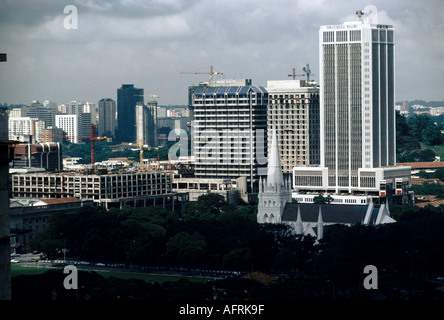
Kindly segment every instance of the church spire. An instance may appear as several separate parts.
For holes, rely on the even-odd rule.
[[[275,186],[278,191],[283,183],[283,177],[280,157],[279,155],[279,151],[277,139],[276,129],[274,127],[272,130],[272,139],[270,151],[270,155],[268,159],[267,172],[267,185]]]
[[[317,225],[317,240],[319,240],[323,238],[323,221],[322,216],[321,205],[319,205],[319,209]]]

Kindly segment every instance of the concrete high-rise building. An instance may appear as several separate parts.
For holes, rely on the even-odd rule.
[[[321,159],[319,167],[294,168],[294,188],[299,189],[310,188],[308,189],[328,190],[336,192],[373,191],[380,190],[389,183],[394,185],[396,177],[410,181],[410,167],[396,167],[395,142],[396,135],[395,124],[395,63],[394,28],[390,25],[377,25],[365,20],[361,20],[338,25],[321,26],[319,33],[320,81]]]
[[[136,142],[136,105],[139,103],[143,105],[144,103],[144,89],[135,88],[133,84],[123,84],[121,88],[117,89],[117,132],[116,137],[118,141],[125,142]]]
[[[282,170],[284,174],[292,173],[293,167],[320,164],[320,132],[319,87],[315,85],[307,86],[303,80],[280,80],[276,81],[268,81],[266,89],[269,95],[269,100],[267,122],[267,131],[272,132],[273,128],[276,129],[281,161],[282,161]],[[268,135],[268,145],[271,145],[271,135]]]
[[[98,103],[98,135],[102,137],[102,136],[113,137],[115,136],[115,132],[117,125],[117,117],[116,119],[117,110],[116,101],[110,98],[102,98]]]
[[[248,191],[253,193],[258,191],[254,187],[261,174],[265,174],[267,158],[267,144],[266,139],[268,94],[265,88],[251,85],[251,80],[247,79],[237,80],[220,80],[210,81],[208,85],[203,85],[190,89],[190,96],[192,116],[192,140],[195,159],[195,177],[204,179],[215,178],[236,179],[240,177],[246,177],[248,182]]]
[[[137,104],[136,109],[136,121],[137,143],[141,143],[148,146],[153,147],[157,147],[157,102],[151,102],[147,105]]]

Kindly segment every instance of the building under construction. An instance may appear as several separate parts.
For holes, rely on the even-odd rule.
[[[134,207],[147,206],[162,206],[169,210],[180,213],[184,202],[188,200],[188,193],[172,192],[172,186],[171,173],[167,171],[157,171],[122,169],[118,170],[96,169],[94,170],[64,171],[58,172],[40,172],[23,174],[19,173],[11,175],[12,198],[25,199],[40,199],[74,197],[83,200],[91,200],[97,205],[103,206],[107,209],[111,207],[120,208],[127,204]]]

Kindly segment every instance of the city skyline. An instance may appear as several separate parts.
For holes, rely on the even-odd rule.
[[[286,80],[293,67],[298,75],[303,73],[302,66],[309,62],[315,80],[319,80],[318,29],[319,25],[333,25],[356,19],[355,11],[372,4],[378,9],[379,24],[393,24],[397,31],[396,101],[418,99],[429,100],[444,100],[440,87],[444,65],[439,58],[444,54],[443,27],[439,17],[443,3],[436,1],[421,2],[417,1],[368,2],[280,1],[205,2],[197,1],[153,1],[148,3],[135,1],[76,1],[61,4],[57,2],[29,3],[18,1],[0,4],[0,38],[3,45],[0,51],[8,53],[8,63],[1,66],[0,79],[0,103],[15,104],[28,104],[34,100],[49,100],[60,103],[76,100],[96,102],[105,97],[116,99],[116,90],[124,83],[131,83],[151,94],[160,95],[159,103],[163,105],[187,104],[187,87],[209,79],[208,71],[211,65],[226,78],[251,78],[254,85],[265,86],[268,80]],[[68,31],[64,27],[64,5],[73,4],[78,10],[78,29]],[[193,71],[204,73],[197,75],[179,73]]]

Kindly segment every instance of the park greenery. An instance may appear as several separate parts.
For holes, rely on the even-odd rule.
[[[397,163],[425,161],[434,161],[437,154],[440,155],[440,153],[434,150],[438,148],[443,144],[444,140],[441,130],[443,130],[443,122],[435,123],[430,116],[424,114],[405,117],[398,112],[396,114],[396,143]]]
[[[234,270],[244,274],[259,272],[273,276],[275,280],[266,284],[255,280],[236,277],[199,283],[185,279],[173,282],[149,283],[139,280],[127,280],[102,277],[91,272],[82,276],[83,283],[91,281],[81,293],[80,299],[143,299],[213,299],[218,291],[217,299],[416,299],[442,299],[444,295],[437,288],[436,278],[443,275],[444,261],[442,254],[444,250],[444,207],[425,207],[391,206],[391,212],[398,222],[376,226],[366,226],[358,224],[351,226],[335,225],[326,229],[324,238],[319,241],[310,236],[295,235],[289,226],[282,224],[257,224],[256,219],[256,205],[246,204],[236,206],[230,205],[218,194],[208,194],[188,203],[179,216],[161,207],[154,207],[111,209],[107,211],[102,207],[85,206],[75,214],[57,214],[51,218],[47,227],[32,242],[32,249],[44,252],[52,259],[62,259],[61,248],[69,249],[67,259],[107,262],[119,262],[131,266],[158,266],[187,269]],[[47,280],[51,275],[60,280],[62,273],[56,275],[56,271],[48,271],[50,274],[14,277],[13,299],[30,299],[38,283],[39,295],[42,299],[69,299],[73,294],[56,286],[55,280]],[[378,271],[378,290],[365,290],[362,283],[366,275],[363,271],[366,265],[375,265]],[[33,277],[33,281],[25,281],[26,277]]]

